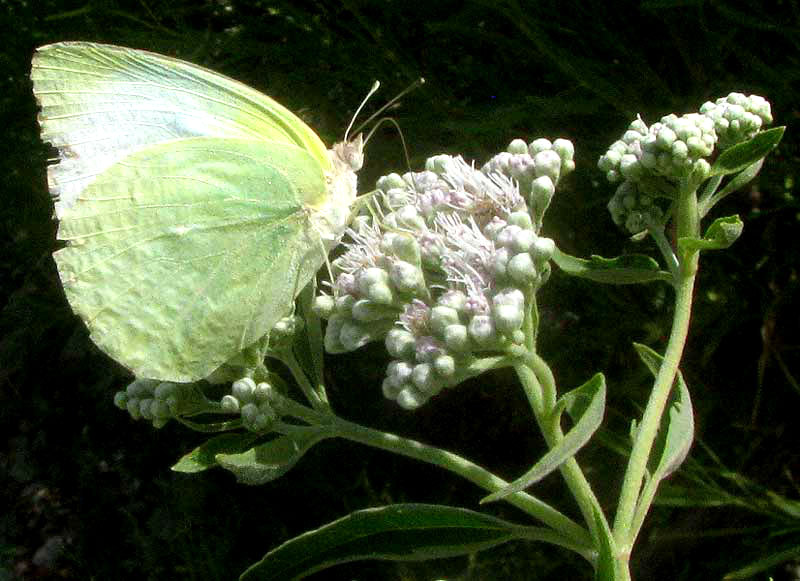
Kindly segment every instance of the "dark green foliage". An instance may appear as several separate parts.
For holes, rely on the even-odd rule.
[[[421,7],[405,1],[119,0],[0,0],[0,175],[4,176],[0,229],[0,578],[129,579],[231,579],[282,541],[361,508],[401,502],[440,503],[477,509],[481,491],[420,464],[339,441],[319,443],[285,477],[261,487],[242,486],[221,469],[188,476],[168,469],[201,440],[172,424],[158,432],[114,408],[111,398],[130,378],[94,348],[64,299],[50,254],[56,245],[44,164],[54,153],[39,141],[28,71],[34,46],[62,40],[92,40],[149,49],[189,60],[245,81],[301,114],[329,142],[340,138],[351,114],[375,77],[385,83],[377,104],[422,75],[429,81],[391,113],[402,126],[415,170],[425,156],[445,151],[483,160],[515,138],[566,137],[575,143],[577,168],[553,200],[544,230],[568,254],[613,256],[647,251],[615,228],[604,207],[613,191],[595,168],[597,158],[639,112],[649,124],[668,112],[685,113],[733,90],[762,95],[772,102],[776,125],[788,125],[783,140],[748,190],[727,196],[711,217],[741,215],[745,230],[729,250],[704,253],[691,334],[682,371],[692,395],[698,437],[717,453],[728,469],[788,499],[798,499],[800,377],[797,354],[800,324],[798,158],[796,98],[800,81],[800,18],[791,3],[699,2],[592,3],[499,1],[431,2]],[[669,292],[664,284],[602,286],[562,275],[557,270],[540,295],[542,327],[539,343],[563,386],[578,385],[599,369],[607,375],[609,408],[602,427],[620,442],[645,401],[649,379],[630,344],[633,339],[660,351],[669,331]],[[386,360],[380,345],[328,359],[329,393],[336,410],[346,417],[452,449],[512,479],[544,453],[514,378],[501,372],[444,394],[413,414],[401,410],[379,393]],[[729,505],[724,508],[655,508],[634,554],[635,579],[713,579],[784,549],[787,539],[768,536],[787,523]],[[354,563],[319,573],[318,579],[426,579],[461,575],[469,579],[574,579],[589,573],[571,554],[516,542],[475,556],[422,563]],[[400,139],[386,125],[367,146],[361,191],[369,191],[376,176],[405,168]],[[621,472],[619,458],[594,441],[580,452],[603,502],[614,502]],[[537,484],[537,494],[564,507],[559,480],[551,477]],[[742,529],[742,534],[719,538],[700,536],[706,528]],[[495,515],[517,522],[521,515],[497,502]],[[682,469],[667,481],[691,486]],[[789,579],[775,566],[774,580]]]

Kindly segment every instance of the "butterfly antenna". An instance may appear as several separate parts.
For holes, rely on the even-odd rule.
[[[425,82],[425,78],[421,77],[410,84],[393,98],[367,118],[366,120],[359,124],[355,131],[357,133],[374,119],[383,113],[389,108],[399,101],[403,97],[410,92],[422,86]],[[375,91],[373,90],[368,94],[367,99]],[[362,101],[362,108],[364,103]],[[359,107],[360,112],[361,107]]]
[[[402,130],[396,120],[390,117],[384,117],[377,122],[369,132],[364,140],[365,145],[369,141],[374,132],[379,128],[382,123],[389,123],[395,126],[401,141],[405,160],[408,171],[411,171],[411,165],[407,145]]]
[[[380,86],[380,82],[376,80],[359,106],[353,116],[345,132],[344,137],[344,141],[348,143],[348,137],[356,118],[359,114],[363,108],[370,97],[378,90]]]

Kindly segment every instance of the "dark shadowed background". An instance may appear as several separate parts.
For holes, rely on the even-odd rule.
[[[655,507],[633,558],[637,580],[714,580],[755,560],[800,545],[800,509],[778,503],[768,490],[796,501],[800,495],[800,359],[799,204],[796,196],[800,10],[796,2],[704,2],[700,0],[594,3],[463,0],[426,2],[345,0],[339,2],[237,0],[0,0],[0,175],[3,179],[0,233],[0,579],[231,579],[281,541],[360,508],[395,502],[435,502],[476,508],[480,490],[431,467],[345,442],[324,442],[281,480],[255,489],[236,484],[230,474],[214,471],[195,476],[171,473],[169,467],[203,438],[171,423],[159,432],[113,408],[112,395],[131,378],[94,347],[63,296],[50,254],[58,247],[44,173],[51,150],[39,141],[29,71],[33,47],[62,40],[90,40],[153,50],[212,68],[264,91],[299,114],[329,143],[341,138],[352,113],[375,78],[385,87],[369,106],[375,107],[421,75],[429,81],[392,112],[408,143],[413,168],[435,153],[460,153],[481,163],[514,138],[567,137],[575,143],[577,170],[559,189],[544,229],[565,251],[582,256],[646,250],[618,233],[604,207],[613,190],[595,167],[597,158],[639,112],[648,124],[669,112],[686,113],[735,89],[769,98],[777,124],[789,125],[785,139],[751,187],[723,202],[716,215],[739,213],[745,222],[744,234],[729,251],[704,256],[691,334],[683,369],[693,395],[699,439],[687,464],[666,486],[663,505]],[[522,473],[542,452],[541,442],[513,374],[497,373],[449,391],[413,414],[384,399],[379,388],[387,359],[380,345],[328,359],[330,396],[342,416],[455,450],[509,478]],[[555,368],[562,390],[580,384],[599,368],[609,376],[608,440],[624,435],[646,400],[649,382],[630,345],[633,339],[661,349],[669,331],[671,294],[664,286],[602,287],[567,278],[557,271],[540,296],[543,318],[540,348]],[[591,573],[576,556],[548,547],[517,542],[467,558],[408,564],[366,562],[342,566],[313,576],[313,580],[584,579]],[[367,192],[381,174],[406,169],[400,138],[388,125],[369,144],[360,189]],[[596,444],[579,454],[606,507],[613,505],[623,462],[610,448]],[[555,475],[532,491],[572,513],[576,510]],[[499,504],[486,510],[524,523],[524,516]],[[795,579],[784,564],[768,571],[776,581]]]

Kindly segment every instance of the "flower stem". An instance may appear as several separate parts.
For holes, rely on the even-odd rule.
[[[525,392],[529,399],[537,423],[548,446],[553,449],[564,437],[560,424],[553,421],[552,412],[555,406],[555,385],[552,372],[542,358],[533,353],[526,363],[516,365],[515,369]],[[601,546],[600,539],[603,538],[613,543],[609,526],[604,518],[598,524],[596,515],[603,515],[601,506],[590,485],[574,457],[563,463],[559,468],[560,472],[577,503],[593,537],[595,546]]]
[[[674,319],[667,348],[635,438],[623,482],[613,530],[618,547],[629,555],[637,531],[633,530],[635,514],[646,512],[649,507],[639,505],[641,488],[648,461],[674,381],[683,352],[689,328],[692,300],[698,260],[697,252],[679,253],[680,267],[674,283],[676,291]],[[699,218],[697,206],[696,190],[683,190],[680,195],[676,217],[679,237],[697,236],[699,232]],[[649,494],[647,501],[652,501],[653,495]]]
[[[487,470],[454,453],[410,439],[367,427],[333,416],[331,425],[336,436],[426,462],[454,473],[490,492],[495,492],[507,486],[508,482],[496,476]],[[591,549],[592,543],[586,530],[577,523],[546,503],[524,492],[518,492],[506,498],[508,502],[549,526],[569,540],[572,547],[578,546],[587,551]]]

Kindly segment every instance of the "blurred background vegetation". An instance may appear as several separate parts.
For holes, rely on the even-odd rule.
[[[204,65],[264,91],[301,115],[329,144],[338,138],[374,78],[382,80],[385,100],[421,75],[429,81],[391,113],[404,131],[414,169],[431,153],[459,153],[480,163],[514,138],[565,137],[574,141],[578,167],[555,198],[544,229],[565,251],[580,255],[644,251],[615,229],[604,207],[612,191],[595,167],[596,159],[638,113],[650,124],[668,112],[686,113],[735,89],[769,98],[777,124],[789,125],[784,141],[748,190],[726,200],[716,215],[740,213],[746,231],[730,251],[704,256],[691,335],[683,368],[694,397],[698,441],[686,466],[668,482],[633,555],[636,580],[712,580],[778,553],[775,562],[749,579],[800,579],[789,558],[800,550],[800,356],[800,230],[797,192],[800,7],[796,1],[741,1],[663,0],[599,3],[498,0],[441,0],[416,4],[401,0],[0,0],[0,174],[4,177],[0,229],[0,579],[231,579],[281,541],[360,508],[393,502],[435,502],[475,507],[481,491],[430,467],[344,442],[323,442],[277,483],[255,488],[237,485],[229,474],[214,471],[197,476],[170,473],[171,463],[203,439],[172,424],[158,432],[112,407],[112,393],[130,380],[126,372],[97,350],[64,299],[50,254],[58,247],[44,172],[51,150],[39,141],[28,67],[34,46],[65,40],[90,40],[153,50]],[[512,374],[498,373],[447,392],[412,414],[383,399],[379,387],[386,361],[380,346],[329,359],[331,399],[342,416],[455,450],[509,478],[522,473],[542,452],[541,442]],[[610,389],[606,444],[621,437],[646,400],[649,381],[629,345],[633,339],[661,349],[670,328],[670,291],[663,286],[601,287],[566,278],[556,271],[540,297],[544,320],[540,348],[556,370],[562,390],[580,384],[599,368],[607,373]],[[366,562],[337,567],[312,578],[337,580],[520,579],[582,579],[590,573],[573,555],[521,542],[462,559],[413,564]],[[596,444],[579,455],[606,506],[614,506],[623,461],[612,446]],[[360,188],[367,192],[378,175],[406,168],[399,137],[387,127],[370,142]],[[535,493],[569,511],[575,510],[555,476],[537,485]],[[523,518],[509,507],[489,507],[509,520]]]

